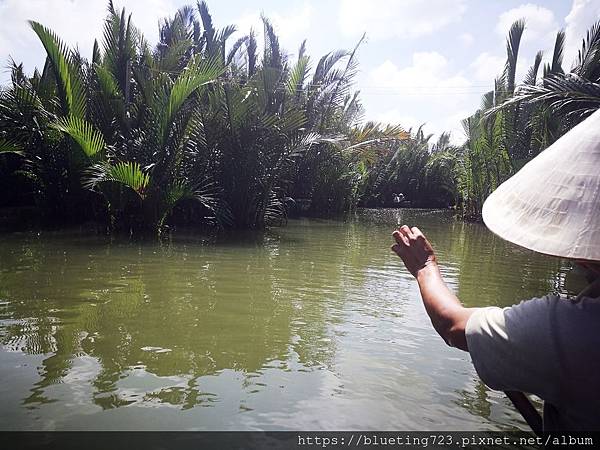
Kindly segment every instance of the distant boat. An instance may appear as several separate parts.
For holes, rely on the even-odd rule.
[[[400,193],[401,194],[393,194],[394,196],[393,203],[398,205],[404,201],[405,199],[405,198],[404,194]]]
[[[406,199],[403,193],[399,193],[399,194],[394,193],[393,196],[393,200],[392,200],[395,207],[409,207],[411,203],[410,201],[406,200]]]

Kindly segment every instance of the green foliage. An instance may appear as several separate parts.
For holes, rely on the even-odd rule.
[[[507,38],[507,62],[492,91],[483,96],[481,109],[465,121],[467,140],[463,147],[452,146],[446,133],[434,143],[421,129],[406,132],[402,127],[363,121],[363,109],[354,85],[358,69],[357,57],[364,35],[351,51],[334,51],[320,58],[313,70],[304,42],[293,61],[282,48],[270,20],[263,16],[264,48],[259,49],[254,31],[228,45],[236,27],[216,28],[206,2],[180,8],[172,17],[161,20],[157,46],[152,49],[124,10],[117,12],[110,1],[101,42],[95,42],[90,62],[68,47],[50,30],[35,21],[30,24],[47,54],[43,69],[27,77],[21,64],[12,63],[10,85],[0,89],[0,170],[4,179],[24,190],[18,201],[37,206],[45,218],[58,223],[94,220],[126,232],[157,234],[167,223],[208,224],[221,227],[260,228],[285,222],[290,209],[317,214],[336,212],[360,206],[398,205],[393,200],[416,206],[460,206],[465,216],[477,217],[487,195],[528,160],[600,106],[600,23],[591,27],[571,72],[563,71],[564,32],[557,33],[551,62],[542,66],[542,52],[538,54],[523,83],[518,85],[515,76],[524,24],[521,20],[512,25]]]
[[[9,153],[21,155],[23,154],[23,150],[21,146],[17,143],[14,141],[12,141],[4,139],[0,139],[0,154],[5,154]]]
[[[88,158],[92,158],[98,155],[105,147],[104,139],[101,133],[95,129],[92,124],[81,118],[74,116],[67,116],[59,119],[56,123],[51,125],[52,127],[69,135],[79,146]]]
[[[88,175],[87,186],[93,189],[102,183],[113,182],[128,187],[142,199],[146,197],[146,190],[150,182],[150,176],[142,171],[139,164],[135,162],[118,162],[114,164],[104,162],[91,167]]]
[[[85,117],[86,98],[83,83],[73,55],[54,33],[39,23],[34,21],[30,21],[30,25],[40,40],[46,51],[54,73],[54,77],[59,91],[59,96],[63,109],[63,114],[81,118]]]
[[[459,176],[460,196],[462,200],[462,212],[465,217],[479,219],[484,200],[497,186],[516,172],[527,162],[574,126],[600,107],[600,21],[593,25],[584,39],[576,61],[570,72],[565,73],[563,67],[564,46],[566,37],[564,31],[559,31],[556,36],[551,62],[546,64],[542,76],[538,75],[543,55],[540,51],[521,84],[517,86],[514,79],[521,36],[524,30],[524,24],[519,20],[511,27],[507,41],[507,61],[505,71],[496,82],[494,90],[483,97],[481,109],[463,122],[467,137]]]
[[[158,45],[152,50],[124,10],[118,12],[110,0],[101,43],[95,42],[90,62],[66,47],[54,33],[35,21],[30,24],[48,54],[43,71],[30,78],[23,73],[22,66],[14,64],[12,84],[0,92],[0,151],[22,154],[20,163],[11,163],[9,175],[26,174],[35,201],[54,221],[63,222],[68,213],[75,220],[106,221],[114,229],[135,233],[157,233],[173,213],[186,216],[191,222],[243,228],[260,228],[285,221],[292,199],[306,190],[307,195],[324,200],[315,202],[314,213],[326,208],[341,209],[356,201],[348,201],[358,182],[351,176],[356,152],[343,149],[360,142],[350,136],[362,110],[357,95],[351,92],[356,69],[357,46],[353,52],[335,52],[323,57],[313,75],[303,43],[296,62],[291,65],[268,18],[263,17],[265,47],[259,52],[253,31],[227,46],[236,27],[216,28],[205,2],[180,8],[173,17],[161,20]],[[340,187],[333,200],[332,186]]]
[[[431,136],[424,134],[422,127],[413,133],[388,127],[385,131],[392,139],[375,139],[376,153],[370,158],[364,159],[365,167],[365,186],[361,201],[366,206],[396,206],[404,204],[423,207],[444,207],[456,204],[457,190],[457,180],[456,169],[460,149],[450,144],[449,134],[443,133],[435,144],[430,144]]]
[[[219,60],[215,58],[208,60],[204,60],[197,56],[190,60],[188,64],[177,78],[166,96],[159,100],[159,131],[162,145],[166,142],[170,128],[177,114],[184,103],[190,96],[195,91],[202,86],[215,81],[224,71]]]

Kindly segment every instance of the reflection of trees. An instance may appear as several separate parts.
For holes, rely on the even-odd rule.
[[[335,372],[336,332],[345,332],[354,319],[389,319],[391,314],[403,314],[404,303],[385,291],[391,286],[402,289],[411,282],[389,253],[390,229],[400,221],[420,225],[436,247],[449,282],[467,305],[508,304],[557,289],[566,289],[566,266],[559,260],[530,253],[503,242],[478,225],[455,222],[446,214],[405,210],[362,213],[348,222],[310,220],[294,222],[290,227],[264,233],[221,236],[208,245],[197,238],[181,236],[168,243],[123,243],[102,238],[70,236],[24,237],[0,241],[0,300],[9,302],[0,308],[0,343],[12,350],[45,355],[40,371],[41,377],[23,403],[30,407],[53,400],[48,388],[73,376],[77,355],[91,355],[98,363],[90,383],[93,403],[107,409],[141,401],[167,403],[183,408],[212,405],[219,400],[201,377],[233,371],[241,375],[242,388],[248,392],[265,389],[261,377],[270,367],[286,371],[303,371],[324,366]],[[464,407],[485,418],[489,404],[483,390],[464,394]],[[130,389],[123,385],[137,371],[157,378],[156,384]],[[397,279],[389,282],[391,269]]]
[[[459,396],[459,400],[455,401],[456,404],[464,408],[473,415],[489,419],[491,412],[491,405],[488,399],[488,390],[483,383],[476,379],[474,389],[474,393],[466,389],[458,391]]]
[[[575,280],[571,283],[566,283],[568,277],[572,278],[570,262],[561,259],[534,253],[511,244],[494,235],[482,225],[459,222],[455,222],[442,247],[449,264],[458,270],[455,282],[458,297],[469,307],[493,305],[508,306],[530,298],[543,296],[551,292],[559,292],[563,294],[572,294],[580,290],[582,280]],[[460,398],[459,405],[472,414],[480,417],[491,418],[492,406],[488,398],[488,388],[478,379],[473,392],[465,390],[458,391]],[[506,399],[506,403],[512,411],[511,403]],[[518,430],[514,425],[511,429]]]
[[[561,259],[537,254],[509,243],[492,234],[483,225],[458,222],[452,223],[452,232],[447,234],[446,238],[440,240],[447,262],[458,269],[456,284],[459,298],[468,306],[477,306],[494,305],[505,306],[517,303],[522,300],[555,292],[566,293],[568,288],[564,282],[570,269],[569,263]]]
[[[302,226],[294,234],[274,233],[238,242],[217,242],[210,246],[186,244],[121,244],[100,239],[64,239],[55,237],[0,244],[3,294],[9,303],[0,313],[5,322],[0,340],[5,346],[31,354],[49,354],[41,366],[41,379],[32,389],[27,404],[50,401],[44,394],[47,387],[61,381],[72,369],[73,358],[85,353],[97,359],[100,369],[92,382],[94,402],[106,409],[131,403],[132,399],[122,395],[119,383],[135,367],[160,377],[181,377],[185,384],[146,392],[145,400],[171,403],[187,408],[214,400],[210,393],[204,392],[197,378],[230,369],[246,374],[248,383],[267,366],[294,370],[330,364],[336,347],[328,338],[330,311],[339,311],[345,264],[351,264],[354,245],[347,245],[348,234],[336,245],[330,245],[335,233],[325,234]],[[323,241],[323,252],[319,251],[318,239]]]
[[[459,398],[454,403],[463,408],[471,414],[475,416],[484,418],[491,422],[495,422],[502,427],[503,431],[517,431],[529,429],[525,421],[515,409],[509,399],[500,393],[496,393],[497,397],[496,401],[490,400],[490,389],[483,384],[478,378],[472,380],[471,389],[462,389],[457,391]],[[538,411],[542,410],[542,403],[536,397],[530,397]],[[496,409],[500,404],[507,408],[503,414],[497,414],[502,410]]]

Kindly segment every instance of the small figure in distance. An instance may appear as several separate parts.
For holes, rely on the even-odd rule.
[[[393,202],[396,205],[400,205],[405,199],[404,193],[396,194],[394,192],[393,197],[394,195]]]

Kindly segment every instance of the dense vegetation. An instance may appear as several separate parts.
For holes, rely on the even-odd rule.
[[[303,42],[293,60],[284,52],[269,20],[263,17],[264,48],[259,49],[254,31],[230,43],[235,27],[216,28],[205,2],[178,10],[174,16],[161,21],[159,42],[152,49],[124,10],[119,14],[110,1],[101,44],[96,42],[89,62],[76,50],[68,49],[53,32],[37,22],[30,22],[47,54],[43,69],[28,77],[20,64],[12,63],[10,85],[0,90],[0,206],[19,220],[62,225],[92,221],[113,230],[155,234],[169,222],[241,228],[260,228],[284,222],[290,211],[321,214],[347,210],[357,206],[407,205],[429,207],[459,206],[465,217],[478,217],[487,194],[525,163],[600,105],[600,22],[588,32],[574,67],[567,74],[562,67],[564,32],[557,35],[552,61],[543,67],[543,76],[538,76],[542,63],[541,51],[521,85],[515,85],[516,66],[524,22],[515,22],[507,39],[507,63],[493,90],[483,97],[481,109],[464,121],[468,141],[462,146],[453,146],[445,133],[435,143],[422,129],[405,131],[399,126],[363,123],[359,93],[352,91],[361,39],[352,51],[334,51],[320,58],[314,67]]]
[[[464,218],[479,220],[484,201],[495,188],[574,126],[600,107],[600,21],[592,26],[584,38],[576,59],[568,73],[563,67],[565,31],[558,31],[550,61],[542,65],[544,54],[538,51],[534,63],[520,84],[515,81],[520,43],[526,27],[524,21],[520,20],[512,25],[507,38],[507,58],[504,70],[495,81],[494,89],[483,96],[480,109],[462,122],[467,139],[463,146],[451,146],[447,134],[442,134],[436,143],[429,143],[431,136],[425,136],[420,128],[410,139],[389,145],[378,153],[365,173],[362,189],[361,204],[372,206],[387,204],[399,193],[404,194],[399,199],[416,206],[441,207],[455,204]]]
[[[398,127],[381,127],[371,123],[358,134],[355,127],[363,114],[358,95],[350,90],[357,69],[356,54],[360,41],[354,51],[336,51],[321,57],[313,71],[303,43],[294,62],[289,62],[269,21],[264,17],[264,48],[260,53],[254,32],[226,46],[235,27],[215,28],[206,4],[183,8],[161,23],[159,42],[153,50],[123,11],[119,14],[110,2],[101,46],[96,42],[90,62],[74,50],[68,49],[54,33],[35,21],[30,24],[48,53],[43,70],[26,77],[20,64],[12,63],[12,84],[0,93],[0,140],[4,205],[33,205],[46,222],[62,224],[93,220],[117,230],[157,233],[167,220],[244,228],[260,228],[284,220],[289,209],[295,206],[315,212],[348,209],[358,201],[354,168],[370,146],[406,139],[408,134]]]
[[[489,194],[501,183],[517,171],[527,162],[600,107],[600,21],[595,23],[588,31],[570,71],[565,71],[563,64],[565,37],[564,31],[558,31],[551,59],[542,65],[543,53],[538,52],[522,83],[517,86],[515,78],[520,44],[525,28],[524,21],[517,21],[512,25],[507,38],[507,59],[504,71],[495,81],[495,88],[483,96],[480,109],[463,122],[467,137],[460,164],[459,186],[464,217],[480,218],[483,203]]]
[[[364,179],[361,184],[360,204],[366,206],[387,206],[446,207],[460,204],[457,180],[459,175],[458,171],[462,148],[450,144],[450,135],[443,132],[435,143],[430,143],[432,135],[425,135],[421,126],[415,133],[410,132],[410,138],[400,142],[386,145],[375,155],[370,166],[368,158],[363,158],[361,165],[364,169]]]

